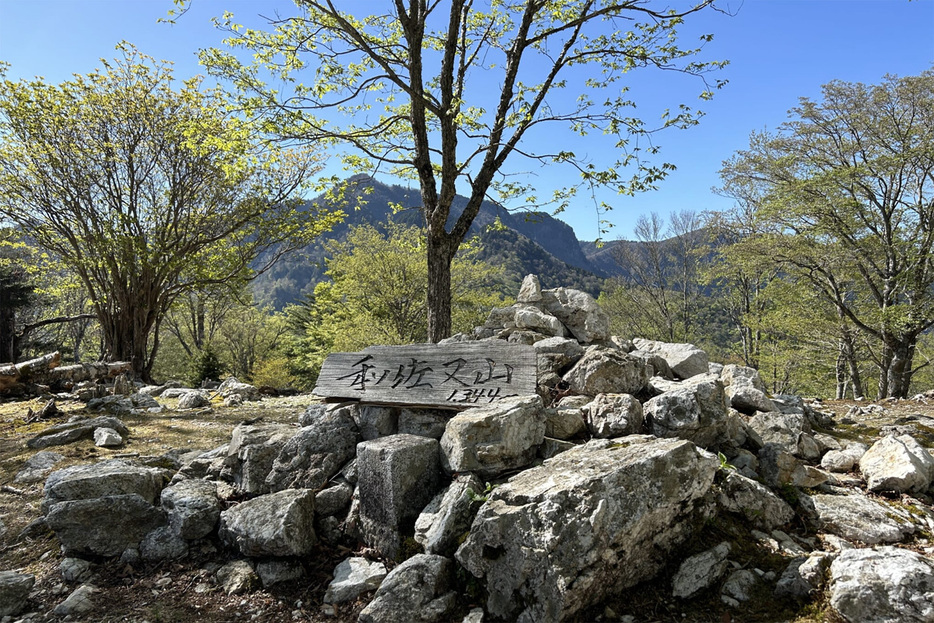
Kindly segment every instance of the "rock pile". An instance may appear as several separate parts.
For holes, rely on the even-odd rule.
[[[569,289],[542,290],[534,275],[525,279],[516,306],[494,309],[485,325],[451,340],[503,340],[534,345],[537,355],[539,394],[511,398],[456,413],[355,404],[313,405],[297,426],[240,424],[227,445],[190,458],[175,472],[117,460],[54,471],[46,480],[43,512],[68,556],[117,557],[125,564],[181,558],[205,542],[219,543],[233,561],[217,570],[214,581],[231,593],[300,577],[300,561],[317,547],[366,546],[367,557],[351,556],[339,565],[324,598],[326,615],[338,613],[344,602],[367,598],[360,622],[471,620],[559,621],[573,619],[616,594],[671,570],[671,596],[689,600],[703,591],[717,591],[724,606],[738,608],[755,593],[792,601],[826,590],[832,609],[850,621],[934,621],[934,566],[929,535],[934,529],[934,457],[910,435],[883,437],[869,447],[828,436],[829,418],[795,396],[769,396],[755,369],[709,363],[705,352],[693,346],[610,336],[608,319],[589,295]],[[741,549],[726,542],[703,544],[704,527],[718,521],[733,521],[749,543],[789,559],[779,572],[746,567]],[[28,580],[0,574],[0,591],[21,592]],[[903,504],[875,493],[916,495],[917,504]],[[466,580],[484,608],[468,612]],[[230,382],[224,390],[247,401],[250,391]],[[792,522],[801,516],[814,533],[796,535]],[[929,556],[893,546],[910,540]]]

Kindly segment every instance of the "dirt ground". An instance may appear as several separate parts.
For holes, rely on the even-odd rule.
[[[84,621],[152,623],[199,621],[355,621],[365,601],[341,605],[336,616],[324,616],[321,600],[335,565],[350,554],[350,550],[320,550],[303,561],[306,573],[303,579],[242,595],[229,596],[212,584],[212,573],[229,554],[217,540],[206,544],[183,561],[131,566],[112,562],[97,567],[93,584],[100,589],[94,610],[78,619]],[[86,415],[83,402],[57,400],[62,415],[48,422],[25,423],[28,410],[39,411],[47,400],[37,400],[0,403],[0,570],[22,570],[36,575],[36,584],[26,613],[12,620],[59,621],[51,610],[76,587],[63,582],[59,566],[63,558],[56,538],[49,532],[27,528],[38,516],[43,484],[19,485],[13,479],[34,451],[26,448],[26,441],[45,427],[64,421],[71,415]],[[273,398],[225,409],[217,398],[210,408],[186,412],[174,412],[172,400],[159,400],[170,408],[162,413],[120,417],[132,433],[126,444],[118,449],[96,448],[91,440],[50,448],[67,458],[55,468],[121,456],[156,457],[174,449],[211,449],[228,442],[233,428],[240,422],[262,418],[262,422],[296,424],[300,415],[315,398],[307,395]],[[639,623],[651,621],[793,621],[797,623],[833,621],[820,602],[790,609],[732,612],[715,598],[693,602],[690,609],[671,600],[665,580],[633,588],[620,598],[582,614],[577,620],[617,620],[631,613]],[[837,425],[832,432],[835,436],[872,441],[891,427],[913,434],[922,444],[934,448],[934,399],[879,402],[828,401],[817,406],[820,410],[834,413]],[[708,528],[704,538],[712,543],[733,537],[743,527],[720,521]],[[780,572],[788,559],[750,551],[748,564]],[[473,605],[466,595],[462,612]]]

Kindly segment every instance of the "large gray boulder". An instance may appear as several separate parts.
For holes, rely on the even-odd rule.
[[[657,437],[687,439],[702,447],[710,447],[729,440],[727,436],[727,417],[728,413],[722,384],[717,380],[706,380],[699,383],[686,385],[652,398],[643,405],[646,423],[650,431]]]
[[[273,462],[271,469],[266,479],[266,485],[270,491],[277,491],[289,488],[304,488],[318,490],[324,487],[328,482],[356,453],[356,444],[361,440],[355,424],[347,409],[341,409],[327,413],[299,431],[284,444]]]
[[[536,354],[537,371],[540,376],[549,373],[562,373],[582,357],[585,351],[577,340],[563,337],[551,337],[532,344]]]
[[[12,616],[20,613],[25,607],[30,592],[35,583],[35,576],[31,574],[21,573],[13,571],[0,571],[0,617]]]
[[[219,536],[227,545],[237,548],[242,554],[253,557],[268,556],[301,556],[309,553],[317,541],[313,527],[315,491],[306,489],[292,489],[264,495],[241,503],[222,512],[220,516]]]
[[[852,549],[842,552],[830,566],[830,606],[848,621],[880,623],[929,623],[934,620],[934,562],[915,552],[888,546],[869,549]]]
[[[270,491],[267,481],[273,469],[274,464],[285,444],[300,431],[285,424],[240,424],[234,428],[228,448],[228,454],[222,474],[225,479],[233,482],[243,493],[262,494]]]
[[[776,410],[776,406],[766,393],[766,389],[760,378],[758,370],[743,366],[730,364],[723,367],[720,377],[725,387],[731,407],[744,413],[753,414],[758,411],[768,412]]]
[[[718,502],[724,510],[741,515],[753,525],[760,529],[770,531],[791,521],[794,517],[794,512],[790,505],[774,493],[767,487],[733,470],[729,470],[719,486]]]
[[[884,543],[900,542],[915,531],[915,527],[911,522],[900,519],[882,502],[859,495],[838,495],[819,494],[811,496],[801,496],[801,504],[811,515],[819,529],[851,541],[858,541],[872,545]]]
[[[210,406],[211,402],[208,393],[201,390],[187,390],[178,397],[177,410],[186,410],[200,408]]]
[[[784,451],[807,461],[817,461],[820,457],[820,447],[812,435],[809,421],[803,413],[783,413],[776,411],[758,413],[748,421],[748,426],[758,434],[764,444],[772,444],[781,447]]]
[[[185,480],[164,489],[161,494],[161,504],[167,515],[169,525],[179,537],[189,540],[205,537],[213,531],[218,522],[220,514],[220,505],[217,494],[217,487],[214,482],[199,480]]]
[[[102,416],[96,418],[79,420],[72,422],[68,422],[52,426],[27,441],[27,447],[34,449],[41,449],[58,445],[64,445],[86,439],[92,439],[97,428],[112,428],[125,438],[129,435],[129,431],[122,421],[114,417]]]
[[[239,395],[243,401],[249,401],[260,400],[261,396],[258,389],[254,386],[240,381],[234,377],[229,377],[217,387],[217,391],[223,398],[228,398],[234,395]]]
[[[538,446],[543,442],[546,418],[541,397],[535,395],[503,399],[486,406],[467,409],[450,420],[440,441],[443,467],[448,473],[473,471],[484,478],[495,476],[505,471],[529,465],[535,458]]]
[[[593,401],[587,404],[583,409],[587,426],[591,434],[597,438],[613,438],[642,432],[644,417],[642,405],[632,394],[598,394]]]
[[[645,361],[616,349],[599,346],[586,347],[584,354],[563,378],[573,392],[583,395],[592,396],[602,393],[620,393],[637,394],[648,384],[649,376]]]
[[[360,443],[357,447],[357,464],[361,527],[365,541],[388,558],[395,559],[400,555],[404,530],[411,529],[415,519],[441,486],[439,442],[433,439],[411,435],[394,435]]]
[[[709,491],[720,462],[687,441],[646,436],[631,436],[615,440],[595,440],[567,451],[534,468],[522,472],[494,490],[479,511],[468,536],[456,555],[461,564],[485,585],[488,595],[486,610],[495,617],[527,622],[564,620],[606,597],[654,576],[667,563],[668,555],[694,533],[701,498]]]
[[[42,505],[43,513],[53,505],[61,501],[91,499],[106,496],[136,494],[148,503],[153,504],[165,484],[167,474],[161,469],[143,466],[118,459],[102,461],[94,464],[77,465],[53,472],[46,480]]]
[[[860,470],[870,491],[887,491],[899,493],[908,492],[925,492],[934,480],[934,457],[910,435],[902,435],[897,437],[887,436],[874,443],[859,461]]]
[[[518,304],[515,314],[514,319],[517,328],[521,330],[530,330],[538,332],[548,336],[557,337],[565,337],[569,333],[559,319],[552,315],[543,312],[538,308]]]
[[[467,533],[481,504],[484,486],[480,480],[471,474],[458,474],[447,488],[436,495],[422,511],[415,523],[415,540],[423,546],[425,553],[447,556],[453,555],[463,535]]]
[[[455,605],[456,593],[452,591],[453,583],[454,564],[450,559],[430,554],[418,554],[407,560],[391,571],[382,582],[373,599],[359,615],[358,623],[432,623],[450,620],[449,616]]]
[[[162,512],[137,493],[120,495],[106,495],[89,499],[75,499],[51,504],[45,517],[46,523],[56,534],[66,555],[80,555],[116,556],[128,548],[135,548],[148,533],[158,527],[165,524],[165,516]]]
[[[545,436],[551,438],[565,440],[575,439],[587,430],[582,408],[590,403],[590,398],[585,396],[566,396],[554,407],[545,410]]]
[[[599,306],[594,298],[587,293],[566,287],[542,291],[542,298],[537,306],[559,319],[575,338],[584,344],[606,339],[610,336],[609,325],[609,317]]]
[[[706,352],[691,344],[681,343],[669,343],[638,338],[633,340],[634,346],[641,351],[658,354],[664,358],[673,374],[679,379],[686,379],[699,374],[707,374],[709,370],[709,360]]]
[[[840,473],[850,472],[859,462],[863,455],[867,452],[868,448],[865,444],[857,442],[850,442],[843,448],[838,450],[832,449],[825,453],[821,459],[821,468],[831,472]]]

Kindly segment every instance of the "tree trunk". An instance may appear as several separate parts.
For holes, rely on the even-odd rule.
[[[907,398],[914,370],[912,368],[917,336],[912,334],[896,336],[889,334],[883,336],[883,347],[880,365],[879,388],[879,398]]]
[[[443,339],[450,337],[452,328],[451,309],[451,263],[458,245],[446,232],[434,232],[430,225],[428,229],[427,244],[428,294],[427,298],[428,308],[428,340],[432,343],[436,343]]]
[[[19,356],[18,341],[15,331],[15,314],[11,304],[10,305],[0,297],[0,363],[5,362],[15,362]]]

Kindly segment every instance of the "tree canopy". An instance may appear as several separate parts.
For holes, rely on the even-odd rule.
[[[122,57],[95,72],[55,86],[41,81],[4,81],[0,94],[0,138],[5,146],[0,156],[0,213],[76,273],[87,292],[101,327],[106,357],[132,362],[135,375],[148,378],[158,345],[157,330],[172,302],[183,293],[248,277],[251,264],[262,253],[261,269],[296,242],[303,242],[332,223],[314,208],[299,210],[296,194],[320,166],[318,156],[307,150],[285,150],[260,140],[256,128],[226,110],[228,102],[221,90],[205,88],[199,78],[175,85],[170,68],[122,44]]]
[[[265,128],[285,139],[348,146],[347,164],[370,174],[379,170],[418,181],[427,232],[428,282],[428,336],[434,342],[447,336],[451,328],[450,264],[488,193],[501,202],[519,198],[527,205],[554,204],[559,211],[568,205],[577,190],[606,186],[627,194],[654,187],[674,166],[653,160],[658,145],[641,139],[659,129],[696,124],[698,113],[681,102],[674,110],[659,111],[657,124],[634,114],[636,103],[627,92],[626,75],[636,69],[669,70],[702,77],[724,63],[693,60],[710,35],[702,36],[697,45],[681,46],[677,30],[687,16],[712,6],[712,0],[703,0],[679,12],[650,0],[509,0],[478,7],[468,0],[398,0],[364,4],[368,15],[356,16],[331,0],[297,0],[298,15],[271,20],[269,30],[244,29],[229,12],[217,21],[234,52],[213,49],[202,51],[203,64],[241,89],[240,106],[265,122]],[[546,167],[568,167],[580,174],[579,183],[544,200],[505,167],[507,160],[524,160]],[[586,154],[556,147],[554,139],[558,127],[569,136],[586,136],[589,141],[609,141],[611,155],[606,162],[592,162]],[[460,186],[469,202],[456,219],[451,216],[451,204]],[[701,80],[701,98],[709,98],[715,86]],[[253,52],[251,63],[241,62],[237,50]]]
[[[915,353],[918,337],[934,324],[934,88],[934,70],[903,78],[889,76],[879,85],[868,85],[836,81],[824,86],[822,102],[805,99],[790,112],[791,119],[774,133],[763,132],[752,135],[749,149],[736,154],[723,168],[724,190],[746,206],[756,221],[757,233],[742,243],[756,255],[773,259],[787,276],[807,283],[837,311],[839,334],[849,336],[854,328],[871,341],[871,353],[879,369],[878,396],[905,397],[916,368]]]

